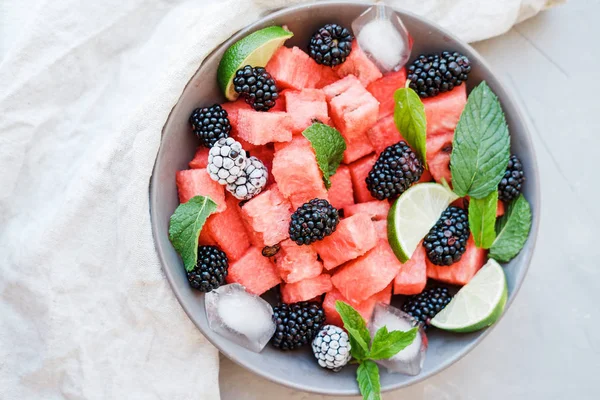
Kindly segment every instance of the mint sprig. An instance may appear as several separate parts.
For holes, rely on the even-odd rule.
[[[316,122],[304,130],[302,134],[308,139],[315,152],[317,162],[322,173],[324,182],[327,189],[331,187],[330,177],[334,175],[342,160],[344,151],[346,150],[346,144],[344,139],[338,130],[327,125]]]
[[[415,151],[425,167],[427,168],[426,153],[426,118],[424,106],[420,98],[415,91],[408,87],[395,90],[394,97],[395,106],[394,113],[394,121],[398,130],[409,145]]]
[[[189,271],[193,270],[197,262],[198,241],[201,230],[206,220],[217,209],[217,204],[209,197],[199,196],[195,196],[185,203],[179,205],[170,219],[169,232],[169,238],[175,249],[181,257],[184,263],[185,269]]]
[[[408,331],[388,331],[384,325],[377,331],[372,339],[364,319],[355,309],[346,303],[338,300],[336,304],[336,309],[340,315],[344,324],[344,328],[348,331],[352,356],[359,364],[357,372],[357,380],[360,391],[364,400],[379,400],[381,396],[380,380],[378,367],[374,360],[389,359],[412,343],[418,333],[418,329],[414,328]]]
[[[498,191],[496,189],[483,199],[477,199],[473,198],[469,200],[468,215],[469,225],[476,246],[485,249],[489,249],[496,238],[495,228],[498,200]]]
[[[497,236],[490,249],[489,256],[500,262],[508,262],[520,252],[528,238],[532,223],[532,215],[530,205],[522,194],[519,197],[510,203],[504,215],[496,222],[496,230]]]

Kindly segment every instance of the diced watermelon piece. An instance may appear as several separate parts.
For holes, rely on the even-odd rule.
[[[334,175],[330,178],[331,182],[331,186],[328,191],[328,196],[330,204],[337,209],[341,209],[349,205],[354,204],[353,186],[349,167],[341,164]]]
[[[377,220],[379,221],[374,221],[374,225],[375,229],[378,239],[381,239],[386,241],[388,240],[387,229],[387,220]]]
[[[352,50],[349,56],[347,57],[345,62],[333,68],[340,77],[342,78],[348,75],[354,75],[359,79],[362,85],[366,87],[371,83],[382,77],[382,74],[375,64],[374,64],[360,48],[356,40],[354,40],[352,44]]]
[[[407,76],[405,67],[400,70],[400,71],[388,73],[381,78],[368,85],[367,90],[380,102],[379,117],[380,119],[393,114],[395,106],[394,98],[394,94],[397,89],[405,87],[406,80]]]
[[[391,304],[392,286],[390,283],[386,288],[363,301],[357,305],[352,305],[355,309],[365,320],[368,323],[371,318],[372,314],[377,303]],[[343,322],[335,307],[336,300],[351,304],[338,290],[334,288],[329,292],[326,295],[322,305],[326,318],[326,323],[338,326],[343,328]]]
[[[285,47],[281,47],[272,57],[266,66],[266,70],[271,74],[280,88],[300,90],[306,88],[315,88],[321,81],[323,72],[321,66],[314,61],[309,55],[297,47],[289,48]]]
[[[203,229],[215,240],[217,244],[226,254],[230,262],[240,259],[245,253],[250,246],[250,241],[241,216],[241,210],[238,204],[240,202],[229,194],[226,194],[226,202],[227,206],[226,211],[210,216]]]
[[[177,171],[176,176],[176,182],[178,190],[180,203],[185,203],[193,197],[200,195],[210,197],[217,205],[217,212],[223,212],[227,207],[225,200],[225,191],[223,186],[212,180],[205,169],[191,169],[189,170]]]
[[[292,142],[282,145],[275,146],[275,155],[273,161],[272,173],[282,194],[291,201],[294,208],[295,209],[304,203],[314,198],[328,199],[321,172],[318,166],[314,152],[310,143],[307,139],[300,135],[295,137]]]
[[[404,139],[396,127],[394,120],[393,115],[389,115],[379,120],[367,133],[367,135],[377,154],[381,153],[387,147],[397,143]]]
[[[356,86],[360,87],[361,85],[360,81],[353,75],[349,75],[341,79],[336,81],[322,88],[322,89],[326,96],[326,100],[329,102],[334,98],[340,95],[349,89]]]
[[[205,147],[201,146],[197,150],[194,157],[190,163],[188,164],[190,169],[203,169],[207,167],[208,163],[208,159],[209,149]]]
[[[442,135],[428,136],[426,144],[427,156],[426,154],[429,171],[437,183],[441,181],[444,177],[448,183],[451,184],[450,156],[452,151],[452,147],[454,132],[453,132]]]
[[[205,227],[203,227],[200,234],[198,242],[198,245],[217,246],[217,242],[216,241]]]
[[[477,272],[487,261],[487,250],[477,248],[471,235],[467,242],[466,250],[459,261],[449,266],[438,266],[430,262],[426,256],[427,270],[427,275],[429,278],[455,285],[461,286],[466,285]]]
[[[353,163],[349,166],[351,174],[353,185],[355,201],[357,203],[362,203],[376,200],[370,193],[366,184],[366,179],[377,159],[377,155],[374,154],[363,158]]]
[[[322,65],[321,67],[321,71],[320,78],[317,84],[316,83],[316,88],[322,88],[335,82],[339,80],[339,77],[335,71],[330,67]]]
[[[374,248],[364,255],[350,262],[343,267],[332,276],[332,283],[342,294],[348,300],[353,304],[359,304],[371,296],[387,287],[393,280],[402,266],[394,254],[387,242],[380,241]]]
[[[427,169],[425,169],[420,178],[418,182],[419,183],[430,182],[434,179],[433,178],[430,171]]]
[[[284,112],[259,112],[252,110],[241,110],[238,112],[237,129],[239,137],[248,142],[254,145],[263,145],[272,142],[286,142],[291,141],[292,137],[293,120],[290,115]]]
[[[425,288],[427,281],[427,265],[425,261],[426,257],[425,248],[420,244],[419,244],[410,259],[406,263],[402,264],[400,271],[396,277],[394,283],[394,294],[411,295],[421,293]]]
[[[313,278],[321,274],[323,268],[323,264],[318,259],[317,253],[313,247],[304,245],[300,246],[289,239],[287,239],[280,243],[281,248],[275,256],[275,261],[278,273],[286,283],[293,283],[307,279]]]
[[[254,245],[262,249],[265,246],[272,246],[288,238],[288,234],[290,219],[292,212],[291,206],[288,200],[286,200],[278,189],[274,184],[270,189],[261,193],[247,202],[242,208],[242,216],[247,226],[251,232],[251,240]]]
[[[325,273],[316,277],[307,279],[293,283],[285,283],[281,285],[281,295],[283,303],[290,304],[310,300],[317,296],[330,291],[332,288],[331,277]]]
[[[228,118],[230,122],[231,128],[230,136],[236,140],[240,142],[245,151],[249,151],[256,147],[255,145],[249,143],[243,139],[239,136],[239,132],[237,128],[238,124],[238,115],[240,110],[246,110],[253,111],[252,107],[246,103],[244,99],[240,98],[233,102],[226,102],[220,106],[228,112]]]
[[[299,134],[312,124],[315,119],[325,124],[329,124],[328,107],[324,92],[319,89],[305,89],[301,91],[293,91],[289,90],[284,92],[287,113],[292,117],[293,123],[293,130],[294,134]]]
[[[369,216],[373,221],[386,220],[390,209],[390,205],[388,201],[383,201],[375,200],[364,203],[355,204],[344,207],[344,214],[346,218],[354,215],[358,213],[363,213]]]
[[[497,211],[496,216],[499,217],[503,216],[505,213],[505,207],[504,203],[500,200],[499,199],[497,206]]]
[[[433,97],[423,99],[427,123],[427,137],[435,135],[446,134],[450,132],[454,132],[462,112],[466,104],[467,100],[466,85],[462,84],[448,92],[442,93]]]
[[[275,267],[269,258],[262,256],[261,250],[255,247],[250,247],[240,259],[234,262],[229,264],[228,273],[226,280],[227,283],[238,283],[244,286],[248,292],[258,295],[262,295],[266,291],[279,284],[281,280],[276,272]]]
[[[347,218],[342,219],[338,225],[335,232],[321,240],[314,243],[313,246],[322,259],[325,269],[330,270],[350,260],[352,260],[364,254],[371,249],[377,244],[377,237],[373,223],[368,215],[359,213]]]

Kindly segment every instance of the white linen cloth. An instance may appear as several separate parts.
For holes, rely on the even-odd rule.
[[[164,277],[154,248],[149,215],[148,185],[160,141],[162,126],[184,87],[205,56],[220,43],[270,9],[303,1],[233,0],[208,1],[160,0],[1,0],[0,5],[0,399],[218,399],[218,352],[208,343],[183,312]],[[429,17],[470,42],[506,32],[514,23],[531,16],[551,3],[547,0],[398,0],[390,3]]]

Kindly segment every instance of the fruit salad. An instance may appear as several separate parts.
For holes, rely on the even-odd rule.
[[[319,28],[303,48],[284,46],[293,33],[284,26],[273,26],[256,31],[228,48],[216,73],[226,101],[220,104],[201,104],[190,113],[190,135],[196,135],[199,147],[187,170],[177,172],[176,181],[181,204],[171,218],[169,237],[182,259],[191,288],[206,293],[206,309],[210,328],[258,353],[269,343],[287,358],[302,350],[315,353],[315,365],[337,372],[354,359],[358,365],[357,378],[362,395],[378,394],[378,364],[395,373],[419,374],[425,360],[428,330],[439,329],[460,333],[482,329],[494,323],[502,313],[507,299],[506,279],[501,265],[515,257],[525,244],[531,225],[531,210],[522,193],[526,179],[519,155],[510,153],[510,135],[499,100],[485,82],[468,82],[472,66],[467,56],[454,50],[409,56],[405,47],[398,56],[399,64],[387,57],[383,65],[351,28],[332,23]],[[260,297],[269,292],[280,301],[271,304]]]

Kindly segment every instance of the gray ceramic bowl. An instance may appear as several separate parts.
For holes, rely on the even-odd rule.
[[[254,353],[227,340],[210,330],[205,315],[203,295],[190,289],[185,276],[183,264],[168,240],[168,220],[178,204],[175,176],[177,170],[186,169],[198,144],[188,126],[188,117],[195,107],[223,102],[223,97],[217,86],[216,69],[222,54],[231,44],[257,29],[272,25],[287,25],[296,34],[286,45],[305,48],[314,30],[325,23],[336,22],[349,27],[352,20],[369,7],[369,3],[341,1],[292,7],[272,13],[244,29],[216,49],[202,64],[187,86],[165,125],[162,140],[151,183],[150,193],[152,224],[157,249],[167,277],[179,301],[191,319],[208,339],[226,356],[257,374],[283,385],[310,392],[335,395],[357,395],[358,391],[355,378],[355,367],[348,367],[338,373],[331,373],[319,367],[310,351],[280,352],[268,346],[260,354]],[[519,256],[505,267],[508,283],[509,295],[508,306],[512,303],[527,271],[536,239],[539,217],[539,183],[535,156],[526,123],[513,100],[481,57],[469,46],[433,24],[417,16],[399,11],[407,28],[414,39],[413,55],[452,49],[467,54],[473,65],[468,84],[469,89],[484,79],[501,100],[510,128],[513,151],[521,157],[528,177],[524,193],[532,205],[534,222],[529,241]],[[424,367],[420,375],[413,377],[381,371],[381,384],[384,391],[403,387],[427,378],[454,363],[477,345],[488,333],[490,329],[470,334],[450,334],[432,329],[429,333],[429,349]]]

